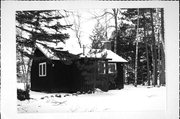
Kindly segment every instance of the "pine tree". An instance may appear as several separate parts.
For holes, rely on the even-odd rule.
[[[104,27],[106,32],[106,36],[107,38],[108,29],[112,29],[111,28],[115,29],[113,33],[114,37],[112,40],[113,40],[111,46],[113,47],[111,48],[116,54],[117,50],[117,41],[119,40],[119,36],[118,32],[119,34],[118,30],[120,30],[119,27],[120,23],[117,21],[121,20],[120,13],[121,15],[121,9],[119,8],[114,8],[107,10],[108,9],[104,9],[102,14],[97,15],[96,14],[94,18],[98,20],[100,20],[104,19],[106,21],[102,24],[106,24],[105,25]],[[107,24],[111,21],[113,22],[113,25],[111,25]]]
[[[91,35],[90,36],[91,42],[92,40],[91,48],[94,49],[102,49],[102,41],[105,41],[106,39],[106,29],[101,25],[99,21],[97,21],[97,23],[94,28]]]
[[[33,52],[34,54],[35,47],[37,43],[38,43],[46,47],[47,48],[52,48],[47,45],[47,43],[57,43],[61,42],[65,43],[65,40],[69,38],[69,34],[65,33],[62,33],[62,30],[66,30],[66,29],[71,27],[71,25],[62,24],[61,21],[61,20],[66,18],[68,16],[63,15],[60,11],[52,10],[48,11],[47,10],[43,11],[17,11],[16,14],[16,37],[17,49],[17,53],[20,53],[21,55],[22,60],[21,60],[24,65],[25,65],[25,60],[27,60],[26,65],[28,66],[27,67],[24,72],[25,72],[25,80],[27,84],[28,82],[31,62],[34,57]]]
[[[150,77],[154,74],[149,72],[153,72],[157,74],[158,70],[156,69],[155,71],[155,67],[157,67],[157,63],[156,62],[156,66],[153,62],[153,58],[155,54],[154,52],[156,52],[156,53],[156,57],[158,53],[155,51],[157,51],[159,46],[158,40],[157,33],[158,30],[163,29],[163,25],[159,25],[160,20],[161,22],[161,16],[160,18],[156,20],[154,19],[153,22],[153,26],[151,18],[153,18],[157,18],[153,16],[158,13],[156,12],[154,8],[152,12],[153,12],[152,17],[151,17],[151,14],[150,9],[146,9],[140,8],[139,11],[139,30],[138,30],[140,37],[139,45],[138,58],[138,65],[137,72],[138,70],[137,79],[137,83],[143,83],[147,81],[149,85],[150,81]],[[135,57],[135,43],[137,24],[137,9],[124,9],[124,12],[121,12],[122,15],[124,15],[123,20],[130,22],[132,22],[132,25],[125,23],[122,22],[121,26],[119,26],[118,34],[119,38],[117,42],[117,53],[122,56],[126,59],[128,60],[128,65],[132,68],[134,67]],[[163,51],[161,47],[161,56],[160,54],[161,59],[157,59],[156,61],[159,61],[164,62]],[[163,41],[160,45],[163,46],[164,42]],[[151,50],[152,45],[154,50]],[[158,82],[155,79],[154,82]],[[156,26],[160,26],[158,27],[156,29]],[[153,34],[152,30],[153,32],[154,30],[154,36]]]
[[[44,44],[41,42],[51,42],[53,43],[64,42],[65,39],[69,38],[69,35],[65,33],[62,33],[62,30],[66,30],[66,29],[71,27],[71,25],[62,25],[59,20],[65,18],[62,14],[57,11],[18,11],[16,12],[16,16],[17,26],[16,24],[17,31],[21,32],[22,34],[17,33],[16,37],[18,46],[21,46],[33,48],[37,42],[38,43]],[[24,52],[24,54],[30,57],[30,54],[26,52]],[[27,36],[23,35],[23,33],[29,35],[28,39]]]

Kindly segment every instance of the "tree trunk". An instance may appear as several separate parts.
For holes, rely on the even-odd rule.
[[[153,49],[153,45],[151,43],[151,47],[152,61],[152,71],[151,75],[152,79],[152,85],[154,85],[155,79],[155,75],[154,77],[155,73],[155,66],[154,68],[155,64],[154,55]]]
[[[26,89],[26,84],[27,80],[26,77],[26,68],[23,56],[22,52],[21,55],[21,60],[23,64],[22,68],[23,76],[24,89]]]
[[[157,81],[157,85],[160,86],[160,82],[161,68],[161,63],[160,50],[161,50],[160,45],[160,35],[158,30],[158,59],[157,57],[158,61],[158,73],[159,71]]]
[[[147,59],[146,60],[147,60],[147,80],[148,80],[148,86],[150,86],[150,73],[149,72],[150,71],[150,68],[149,68],[149,52],[148,52],[148,43],[147,43],[147,38],[146,38],[146,35],[145,35],[145,42],[146,42],[145,44],[146,44],[146,57]],[[145,31],[144,31],[145,32]],[[145,33],[144,34],[145,34]]]
[[[164,10],[165,9],[161,8],[161,26],[162,30],[161,28],[162,41],[164,42]]]
[[[138,72],[137,72],[138,58],[138,41],[136,41],[136,51],[135,64],[135,79],[134,86],[137,87],[137,76]]]
[[[115,26],[115,34],[114,47],[114,52],[117,53],[117,44],[118,36],[118,32],[117,19],[118,9],[113,9],[114,14]]]
[[[147,36],[146,33],[146,26],[144,21],[143,25],[144,29],[144,36],[145,40],[144,38],[145,42],[146,48],[146,53],[147,67],[147,74],[148,86],[150,86],[150,75],[149,70],[150,72],[149,65],[149,57],[148,48],[148,44],[146,36]],[[145,22],[145,16],[143,13],[143,18]]]
[[[139,30],[138,32],[139,28],[139,10],[138,8],[138,12],[137,25],[136,38],[136,50],[135,63],[135,79],[134,86],[137,87],[137,79],[138,77],[137,78],[138,70],[137,72],[138,62],[138,43],[139,37],[138,39],[139,35]]]
[[[93,74],[94,72],[93,83],[93,93],[95,93],[96,84],[97,72],[97,63],[99,62],[95,61],[96,62],[92,65],[94,65],[93,69],[94,67],[94,71]]]
[[[161,32],[161,47],[160,45],[161,51],[161,68],[160,83],[161,85],[165,85],[165,58],[164,43],[164,10],[165,9],[161,8],[161,29],[162,27]]]
[[[153,70],[154,74],[153,72],[154,76],[153,74],[154,78],[153,84],[154,86],[157,85],[157,58],[156,45],[155,37],[154,33],[154,29],[153,16],[153,9],[150,9],[151,21],[152,30],[152,34],[153,48],[153,52],[154,58],[153,59],[154,61],[153,66],[154,72]]]
[[[166,79],[165,74],[165,54],[164,49],[162,45],[162,43],[160,49],[161,47],[161,69],[160,82],[161,85],[165,85],[166,84],[166,80],[164,79]]]

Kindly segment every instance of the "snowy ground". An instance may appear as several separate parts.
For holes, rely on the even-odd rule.
[[[18,112],[22,113],[31,112],[97,112],[101,111],[105,112],[118,111],[131,111],[152,110],[165,110],[166,92],[166,88],[164,87],[154,87],[149,88],[146,86],[138,86],[136,89],[134,86],[130,85],[125,85],[125,88],[121,90],[111,90],[107,92],[103,92],[99,90],[98,90],[93,94],[82,94],[76,95],[76,94],[54,93],[43,93],[31,91],[29,96],[33,99],[22,101],[18,100],[17,105]]]

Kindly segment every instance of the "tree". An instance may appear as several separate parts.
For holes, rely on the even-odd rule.
[[[113,33],[113,37],[115,37],[111,40],[113,40],[112,49],[116,54],[117,50],[117,41],[119,40],[119,36],[118,32],[120,25],[121,22],[117,22],[121,20],[120,13],[121,15],[121,9],[119,8],[115,8],[111,9],[108,9],[110,10],[104,9],[102,14],[94,15],[94,18],[100,21],[100,20],[104,19],[106,19],[102,21],[105,21],[103,24],[107,25],[105,26],[104,27],[106,31],[106,35],[107,37],[107,33],[108,29],[114,28],[115,29]],[[113,25],[108,24],[111,20],[113,23]]]
[[[148,44],[146,36],[147,36],[146,33],[146,27],[145,18],[146,20],[145,15],[145,11],[143,14],[144,24],[143,22],[144,27],[143,25],[144,29],[144,37],[146,50],[146,54],[147,66],[147,74],[148,86],[150,86],[150,75],[149,70],[150,72],[149,63],[149,55],[148,48]]]
[[[102,41],[105,41],[106,39],[106,30],[98,20],[92,32],[92,35],[90,35],[90,38],[92,42],[91,48],[94,49],[102,49]]]
[[[65,20],[67,24],[73,24],[71,28],[73,30],[78,41],[78,43],[80,47],[81,48],[82,48],[81,35],[82,35],[81,26],[81,15],[79,11],[66,11],[66,15],[68,16],[72,16],[72,19],[68,20],[68,19]]]
[[[115,34],[116,36],[114,42],[114,51],[116,54],[117,50],[117,45],[118,35],[119,37],[118,32],[118,25],[117,21],[118,17],[117,14],[118,16],[119,9],[114,9],[116,8],[112,9],[113,10],[113,14],[115,23]]]
[[[138,14],[137,18],[138,16],[137,21],[137,26],[136,39],[136,51],[135,64],[135,83],[134,84],[136,88],[137,86],[137,72],[138,74],[137,70],[138,64],[137,65],[138,61],[138,49],[139,35],[139,10],[138,8],[138,12],[137,16]]]
[[[78,40],[78,41],[80,48],[82,47],[81,40],[81,29],[80,31],[81,25],[81,17],[79,13],[78,12],[75,16],[73,13],[74,23],[73,21],[74,25],[74,29],[73,29],[75,33]],[[76,17],[78,18],[75,18]]]
[[[151,20],[152,34],[151,33],[152,37],[152,43],[153,41],[152,48],[153,53],[152,51],[153,55],[152,53],[153,57],[153,84],[154,86],[157,85],[157,52],[156,47],[156,43],[155,39],[156,41],[155,36],[154,30],[153,15],[153,9],[150,9]]]
[[[161,17],[161,31],[160,29],[161,33],[160,31],[161,36],[161,40],[162,38],[160,45],[161,59],[161,70],[160,79],[160,83],[163,85],[165,85],[165,50],[164,46],[165,48],[164,44],[165,40],[164,35],[164,9],[162,8],[160,9]]]
[[[65,33],[62,33],[62,30],[66,30],[66,29],[71,27],[73,25],[63,25],[60,20],[64,19],[68,16],[66,16],[59,12],[61,11],[51,10],[49,11],[47,10],[43,11],[17,11],[16,14],[16,37],[17,49],[17,53],[20,53],[22,58],[21,60],[24,66],[25,64],[25,60],[27,61],[26,66],[27,64],[27,68],[24,70],[26,83],[28,83],[28,73],[30,72],[30,68],[31,62],[34,57],[33,52],[34,54],[35,47],[37,43],[38,43],[46,47],[47,48],[54,48],[52,47],[47,45],[47,43],[57,43],[61,42],[65,43],[65,40],[69,38],[69,34]]]
[[[138,33],[140,38],[138,45],[138,55],[137,62],[138,66],[137,71],[137,82],[138,84],[145,83],[147,80],[148,84],[150,84],[150,77],[156,76],[150,72],[156,72],[156,75],[159,75],[160,70],[163,71],[163,70],[159,68],[159,70],[155,69],[155,67],[157,67],[157,63],[163,62],[165,57],[163,55],[162,57],[163,53],[158,51],[158,47],[161,47],[162,52],[164,49],[160,46],[164,46],[164,42],[162,42],[158,43],[158,32],[156,31],[161,31],[162,28],[163,30],[163,25],[158,23],[162,23],[160,9],[154,10],[156,9],[152,9],[152,17],[151,14],[150,9],[146,9],[140,8],[139,11],[139,16],[137,9],[123,9],[121,13],[123,16],[121,20],[121,24],[118,29],[118,37],[119,37],[117,41],[117,53],[123,57],[128,60],[128,65],[130,65],[126,67],[132,67],[128,69],[135,69],[135,58],[136,55],[135,50],[135,42],[137,31],[140,33]],[[139,30],[137,30],[137,21],[139,17]],[[154,59],[155,51],[156,53],[156,65],[153,62],[155,61]],[[129,70],[132,71],[127,73],[132,73],[134,74],[133,70]],[[157,14],[160,14],[159,17],[154,16]],[[127,24],[127,22],[131,22],[133,24]],[[157,80],[153,80],[155,84],[155,81],[157,84]],[[151,19],[153,16],[153,20]],[[154,30],[154,34],[153,36],[153,32]],[[157,19],[154,18],[159,18]],[[127,21],[125,22],[122,21]],[[151,49],[152,46],[152,51]]]
[[[0,41],[0,89],[1,87],[1,39]]]

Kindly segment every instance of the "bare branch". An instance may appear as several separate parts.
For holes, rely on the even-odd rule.
[[[114,14],[110,12],[107,11],[105,12],[101,15],[100,16],[94,15],[95,16],[91,18],[94,19],[103,19],[101,18],[108,14],[112,15],[113,17],[114,15]]]

